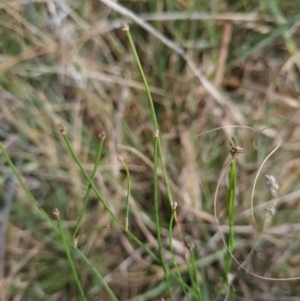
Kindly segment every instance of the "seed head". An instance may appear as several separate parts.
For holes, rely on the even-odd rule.
[[[119,162],[123,164],[124,162],[124,158],[121,156],[119,156],[118,159]]]
[[[179,204],[175,201],[174,201],[172,206],[173,210],[177,210],[176,209],[178,205]]]
[[[66,135],[66,131],[64,127],[60,124],[59,125],[59,129],[62,135]]]
[[[129,27],[127,23],[120,23],[121,27],[122,30],[125,31],[129,31]]]
[[[60,213],[58,209],[59,208],[55,208],[53,211],[53,216],[55,220],[59,220],[60,218]]]
[[[230,142],[230,146],[229,153],[231,154],[232,158],[238,157],[241,154],[243,154],[243,148],[237,145],[235,140],[232,136],[232,141],[233,143]]]
[[[99,135],[100,140],[104,141],[106,138],[106,134],[103,130]]]
[[[192,241],[190,241],[186,243],[187,248],[191,251],[195,248],[195,243]]]

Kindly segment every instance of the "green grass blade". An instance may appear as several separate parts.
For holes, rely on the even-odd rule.
[[[126,33],[128,39],[132,50],[134,55],[135,60],[137,64],[139,72],[143,82],[146,92],[149,103],[150,108],[151,112],[151,116],[152,120],[155,130],[158,130],[158,125],[156,115],[152,98],[148,84],[138,55],[128,26],[126,23],[124,26],[123,24],[123,29]]]
[[[179,280],[183,293],[184,291],[185,296],[187,296],[188,291],[186,287],[186,286],[183,285],[183,280],[176,260],[175,257],[173,245],[172,231],[173,227],[174,220],[176,212],[177,203],[174,203],[172,207],[172,214],[170,219],[169,228],[168,235],[169,233],[169,245],[172,257],[172,261],[174,266],[175,267],[178,278],[182,280],[180,282]]]
[[[74,249],[76,253],[76,254],[81,260],[87,264],[93,272],[96,277],[97,277],[98,281],[102,284],[106,291],[109,295],[112,301],[118,301],[117,297],[115,295],[100,273],[98,271],[93,263],[78,249]]]
[[[159,130],[157,120],[156,113],[154,107],[154,105],[150,91],[145,74],[144,73],[141,63],[134,44],[129,28],[127,24],[126,24],[122,26],[123,30],[125,31],[129,41],[135,60],[145,88],[150,108],[152,121],[155,130]],[[161,164],[162,167],[164,180],[166,185],[168,198],[171,206],[172,208],[173,200],[169,184],[168,176],[166,170],[164,162],[164,159],[160,138],[158,138],[158,147]]]
[[[130,198],[130,173],[127,165],[122,157],[119,157],[118,159],[123,166],[126,172],[127,184],[127,190],[125,210],[126,210],[125,215],[125,227],[126,231],[128,230],[129,220],[129,214],[130,208],[129,204]]]
[[[87,301],[87,299],[85,295],[81,284],[75,267],[72,257],[69,250],[68,244],[66,238],[60,219],[60,214],[58,209],[56,208],[53,212],[54,217],[57,221],[58,226],[63,243],[64,247],[68,260],[70,266],[78,289],[83,300]]]
[[[155,217],[156,231],[158,244],[161,263],[166,277],[168,273],[166,265],[164,258],[162,242],[161,238],[161,234],[159,218],[158,199],[158,176],[157,174],[158,156],[157,152],[159,135],[158,129],[154,134],[154,167],[153,171],[154,189],[154,205]],[[174,300],[168,277],[167,276],[165,280],[167,283],[168,290],[171,300]]]
[[[84,202],[83,207],[81,211],[75,227],[74,233],[73,235],[74,245],[77,245],[76,241],[78,240],[77,236],[80,225],[81,222],[83,217],[86,210],[87,205],[91,189],[92,188],[90,184],[89,183],[88,187],[84,200]],[[106,137],[105,133],[103,131],[100,135],[99,133],[100,142],[98,148],[97,154],[93,170],[91,176],[91,180],[93,181],[99,164],[102,152],[103,144]]]
[[[197,300],[201,301],[203,300],[202,295],[201,289],[200,282],[198,278],[198,273],[196,264],[195,255],[194,249],[191,249],[191,257],[192,275],[193,289],[194,289],[197,295]]]
[[[237,158],[233,157],[230,167],[229,181],[228,196],[228,219],[229,225],[228,244],[228,248],[231,253],[233,252],[234,246],[234,232],[233,228],[234,222],[234,202],[235,198],[236,180],[236,159]],[[228,277],[230,270],[232,262],[232,258],[230,253],[228,252],[225,259],[225,278],[227,283],[228,281]]]

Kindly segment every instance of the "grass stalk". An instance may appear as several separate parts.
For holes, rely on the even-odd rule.
[[[154,127],[154,131],[159,130],[158,125],[156,114],[153,101],[147,81],[146,77],[143,70],[140,60],[138,55],[130,32],[129,27],[127,24],[123,24],[122,27],[124,31],[125,31],[131,47],[138,69],[144,85],[146,92],[150,108],[152,122]],[[164,162],[164,160],[162,148],[160,139],[158,136],[158,147],[161,164],[164,180],[166,185],[168,198],[171,206],[172,208],[173,200],[170,188],[167,174]]]
[[[84,301],[87,301],[87,299],[85,295],[81,284],[79,278],[70,252],[65,234],[61,223],[59,210],[56,207],[53,212],[54,217],[57,221],[58,227],[63,243],[64,247],[68,260],[70,266],[78,289],[80,293],[80,295]]]
[[[197,269],[195,266],[195,258],[193,258],[194,254],[193,251],[194,245],[193,247],[192,243],[188,243],[188,247],[190,252],[190,256],[185,256],[185,263],[187,268],[187,272],[191,283],[190,287],[190,291],[193,292],[194,295],[196,295],[196,299],[197,301],[201,301],[201,293],[199,296],[199,292],[197,289],[197,284],[198,284],[195,277],[195,270]]]
[[[195,257],[195,253],[193,247],[191,250],[191,261],[193,278],[192,283],[193,281],[193,286],[196,292],[198,298],[197,299],[198,301],[202,301],[203,300],[202,295],[200,284],[200,282],[198,278],[198,274]]]
[[[144,85],[149,103],[151,113],[151,117],[155,132],[157,129],[158,131],[158,124],[155,111],[154,105],[150,91],[142,66],[133,41],[132,37],[130,33],[129,26],[126,24],[122,24],[122,28],[124,32],[125,31],[131,47],[138,69]]]
[[[76,253],[81,260],[86,263],[87,266],[91,269],[98,280],[103,286],[110,297],[112,301],[119,301],[102,276],[96,268],[94,264],[78,249],[73,249],[77,252]]]
[[[76,224],[73,236],[74,245],[77,246],[78,237],[77,236],[80,225],[81,222],[83,217],[86,210],[87,204],[88,202],[91,189],[92,188],[90,184],[89,183],[88,188],[86,194],[84,198],[84,203],[81,211]],[[97,154],[93,170],[91,176],[91,180],[93,181],[99,164],[102,152],[103,144],[106,137],[105,133],[103,132],[99,134],[99,136],[100,140],[97,152]]]
[[[187,287],[183,285],[183,280],[176,260],[175,257],[173,245],[173,240],[172,236],[173,230],[173,225],[176,212],[177,204],[177,202],[175,202],[172,207],[172,212],[169,225],[169,232],[168,230],[169,238],[169,245],[171,253],[172,259],[173,264],[176,271],[176,273],[179,279],[181,279],[180,283],[183,293],[184,293],[186,297],[188,293]]]
[[[227,241],[229,251],[232,253],[234,249],[234,232],[233,228],[234,224],[233,218],[234,220],[234,202],[235,198],[236,182],[236,158],[234,157],[233,156],[230,166],[229,180],[228,197],[228,214],[227,212],[229,225],[228,243]],[[227,284],[229,280],[229,274],[231,267],[232,263],[232,259],[231,255],[228,251],[225,258],[225,279]]]
[[[155,219],[157,238],[158,244],[161,263],[166,277],[165,280],[167,283],[168,290],[171,300],[174,300],[169,280],[167,276],[168,272],[166,264],[164,260],[163,248],[162,244],[160,226],[159,218],[158,199],[158,178],[157,174],[158,156],[157,151],[158,145],[159,133],[157,129],[154,134],[154,167],[153,171],[154,189],[154,203]]]
[[[130,184],[131,186],[130,179],[130,173],[127,165],[122,157],[119,157],[118,159],[119,161],[123,166],[126,172],[127,184],[127,190],[125,210],[125,227],[126,231],[128,230],[129,222],[129,214],[130,208],[129,204],[130,198]]]
[[[150,109],[152,122],[154,127],[155,131],[159,131],[157,119],[153,101],[148,84],[146,77],[143,70],[139,57],[137,53],[136,48],[134,43],[130,32],[129,27],[127,24],[122,24],[122,28],[124,32],[125,31],[131,47],[138,69],[144,85],[146,92]],[[171,209],[173,205],[173,199],[170,187],[167,173],[165,165],[164,160],[163,152],[161,142],[159,137],[156,138],[160,161],[167,192],[168,199],[170,204]],[[178,228],[179,233],[181,234],[178,225],[177,216],[175,210],[174,219],[176,224]]]

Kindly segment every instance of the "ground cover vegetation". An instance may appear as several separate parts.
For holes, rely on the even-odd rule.
[[[300,2],[272,0],[196,0],[109,1],[1,0],[0,5],[0,197],[1,218],[0,249],[0,300],[204,300],[299,300],[300,261],[299,252],[300,183],[299,76]]]

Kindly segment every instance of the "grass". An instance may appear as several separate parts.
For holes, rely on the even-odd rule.
[[[89,185],[85,196],[84,199],[84,203],[81,211],[76,224],[73,236],[74,244],[77,245],[78,237],[78,231],[83,217],[86,211],[87,205],[89,198],[91,190],[91,185]],[[103,143],[106,137],[105,133],[103,131],[99,136],[100,141],[95,162],[95,163],[91,177],[92,182],[94,178],[98,167],[99,165],[100,158],[102,153]],[[128,214],[126,214],[127,220],[128,218]],[[130,185],[129,188],[130,190]]]
[[[69,248],[65,234],[60,220],[60,214],[58,209],[56,207],[53,212],[54,219],[57,220],[58,227],[59,229],[66,253],[70,267],[72,271],[76,285],[80,294],[81,298],[86,301],[87,299],[84,292],[79,278],[76,270],[74,264]]]
[[[229,180],[228,211],[228,219],[229,227],[228,242],[228,246],[230,253],[228,253],[227,254],[225,262],[225,278],[227,283],[229,283],[229,275],[231,267],[232,261],[231,253],[233,252],[234,248],[234,231],[233,227],[234,219],[235,191],[236,187],[236,161],[234,157],[233,159],[230,166]]]
[[[85,298],[89,300],[252,300],[286,300],[300,294],[297,283],[285,278],[298,276],[298,248],[299,135],[298,131],[299,65],[297,53],[299,34],[297,25],[299,5],[296,1],[219,1],[208,6],[206,1],[153,1],[115,2],[112,10],[103,4],[110,1],[73,3],[54,1],[52,5],[28,0],[26,4],[4,1],[0,3],[1,54],[0,59],[0,138],[1,142],[0,181],[1,200],[9,200],[13,193],[6,236],[0,236],[0,247],[5,249],[5,260],[0,262],[0,293],[0,300],[67,300]],[[231,136],[244,148],[244,154],[228,163]],[[265,174],[276,176],[279,186],[276,196],[271,196],[265,181]],[[275,212],[265,225],[270,203],[275,204]],[[53,221],[52,213],[55,207],[60,211],[60,222]],[[229,124],[251,127],[257,135],[251,135],[246,127],[229,128]],[[131,33],[121,31],[120,23],[129,23]],[[19,185],[9,185],[12,173]],[[63,124],[66,134],[61,135],[57,124]],[[98,136],[103,130],[107,136],[104,142]],[[278,145],[278,132],[281,137],[280,148],[271,154]],[[144,17],[155,30],[145,26]],[[214,208],[217,212],[218,226],[214,217]],[[7,201],[0,202],[2,211]],[[267,126],[273,129],[258,132]],[[273,277],[284,280],[274,282]]]

